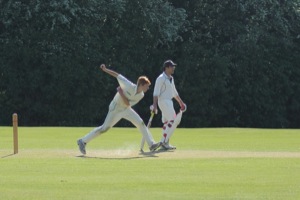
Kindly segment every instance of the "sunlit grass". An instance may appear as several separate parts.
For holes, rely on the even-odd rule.
[[[71,199],[189,199],[262,199],[300,199],[300,157],[250,157],[229,157],[198,156],[199,154],[183,156],[187,152],[245,152],[288,152],[297,153],[300,149],[300,131],[283,129],[251,129],[229,128],[203,129],[177,129],[172,139],[172,144],[176,145],[178,149],[174,152],[162,152],[148,156],[144,156],[138,153],[141,136],[135,128],[113,128],[87,145],[87,157],[81,157],[75,141],[93,128],[31,127],[19,127],[19,154],[12,155],[13,150],[12,141],[12,127],[0,127],[0,199]],[[155,140],[160,140],[160,128],[151,128]]]

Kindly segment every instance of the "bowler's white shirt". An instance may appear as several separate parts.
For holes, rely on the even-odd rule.
[[[156,79],[153,95],[158,97],[158,100],[170,100],[175,97],[178,96],[178,93],[175,86],[174,81],[174,77],[173,79],[172,75],[170,79],[164,72]]]
[[[121,88],[122,88],[124,94],[129,101],[130,106],[133,106],[139,102],[144,96],[144,92],[137,93],[137,85],[133,83],[120,74],[117,77],[117,79]],[[114,101],[119,105],[123,107],[127,107],[119,93],[120,92],[117,92],[113,100]]]

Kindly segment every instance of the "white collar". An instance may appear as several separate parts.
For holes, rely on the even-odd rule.
[[[171,74],[169,78],[168,75],[164,72],[163,71],[163,76],[168,79],[169,79],[169,80],[173,78]]]

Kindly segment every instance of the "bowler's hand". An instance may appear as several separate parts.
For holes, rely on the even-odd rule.
[[[154,104],[150,106],[150,110],[156,114],[158,113],[158,111],[157,104]]]
[[[107,71],[105,70],[107,69],[105,64],[101,64],[100,66],[100,70],[101,68],[103,71]]]
[[[150,107],[150,111],[156,114],[157,114],[157,107],[155,110],[153,105],[150,106]]]

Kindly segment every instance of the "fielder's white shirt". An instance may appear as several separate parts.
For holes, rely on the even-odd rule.
[[[144,92],[142,91],[139,93],[137,93],[137,85],[133,83],[120,74],[117,77],[117,79],[121,88],[122,88],[124,94],[129,101],[130,106],[133,106],[139,102],[144,96]],[[119,105],[123,107],[127,107],[119,93],[120,92],[117,92],[113,100],[114,101],[115,101],[117,105]]]
[[[175,86],[174,81],[174,77],[173,79],[172,75],[170,79],[164,72],[156,79],[153,95],[158,97],[158,100],[170,100],[175,97],[178,96],[178,93]]]

